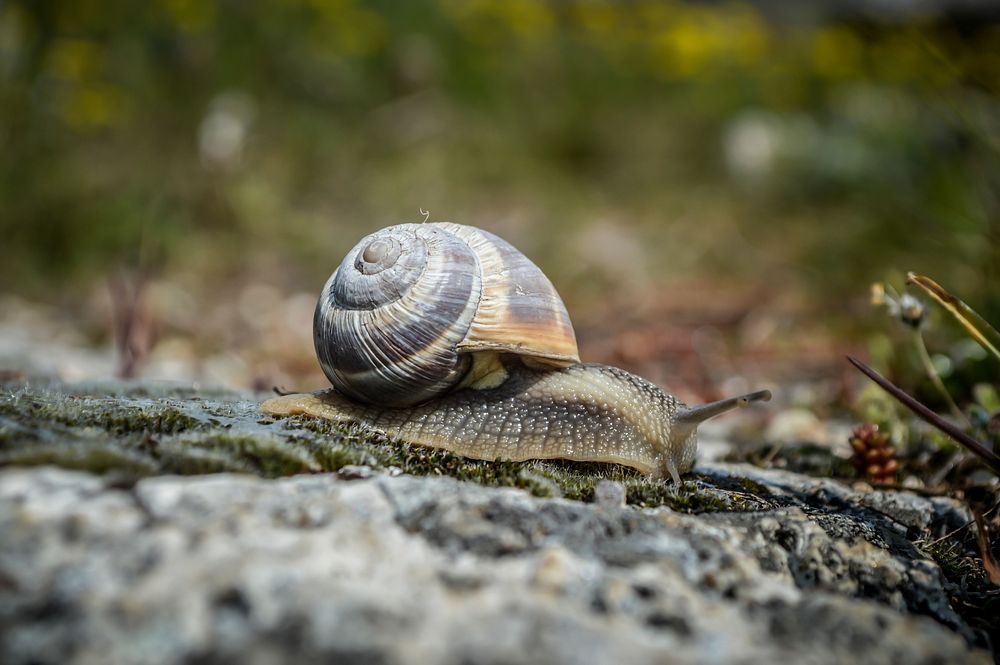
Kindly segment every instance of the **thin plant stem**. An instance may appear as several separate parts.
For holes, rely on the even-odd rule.
[[[939,374],[934,366],[925,344],[922,333],[918,328],[914,332],[915,344],[917,348],[920,359],[928,376],[940,394],[944,399],[955,418],[971,430],[973,428],[971,423],[954,401],[944,384]]]
[[[964,529],[975,524],[977,520],[973,519],[947,533],[944,535],[931,541],[924,543],[924,546],[934,545],[947,539],[953,536]],[[997,509],[1000,505],[1000,503],[998,503],[982,514],[982,517],[987,517]]]

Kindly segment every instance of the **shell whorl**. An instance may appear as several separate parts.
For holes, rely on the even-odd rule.
[[[314,319],[314,340],[320,364],[332,384],[346,395],[363,402],[391,406],[405,406],[424,402],[449,390],[462,381],[476,352],[512,352],[561,366],[579,361],[575,339],[566,309],[551,283],[533,263],[504,241],[484,231],[456,224],[435,223],[395,225],[365,237],[351,250],[323,288]]]

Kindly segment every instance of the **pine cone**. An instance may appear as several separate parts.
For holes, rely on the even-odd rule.
[[[890,484],[894,482],[898,464],[895,458],[895,450],[890,441],[889,435],[879,431],[878,425],[866,423],[855,428],[850,439],[850,443],[853,449],[852,462],[859,473],[864,475],[874,484]]]

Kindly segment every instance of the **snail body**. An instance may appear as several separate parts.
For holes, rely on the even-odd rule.
[[[532,262],[496,236],[469,226],[436,223],[390,227],[365,238],[351,251],[323,289],[313,323],[318,359],[335,389],[311,394],[282,396],[263,403],[263,411],[280,416],[302,414],[356,424],[406,442],[444,449],[470,458],[492,460],[562,459],[619,463],[656,477],[670,477],[675,481],[693,465],[697,443],[696,428],[705,419],[752,401],[770,399],[766,391],[690,408],[651,383],[624,370],[606,365],[580,363],[569,315],[550,282]]]

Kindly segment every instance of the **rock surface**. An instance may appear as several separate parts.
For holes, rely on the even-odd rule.
[[[486,487],[445,478],[384,475],[352,467],[349,473],[304,475],[275,480],[232,474],[154,477],[129,482],[51,467],[0,469],[0,663],[253,663],[298,662],[451,663],[989,663],[989,654],[975,647],[975,634],[951,608],[939,567],[913,545],[907,534],[959,525],[968,518],[956,503],[899,493],[859,493],[833,481],[733,465],[704,466],[697,484],[718,495],[722,510],[689,516],[666,507],[625,506],[616,487],[601,486],[595,503],[535,497],[519,489]],[[737,495],[741,511],[723,509]]]

